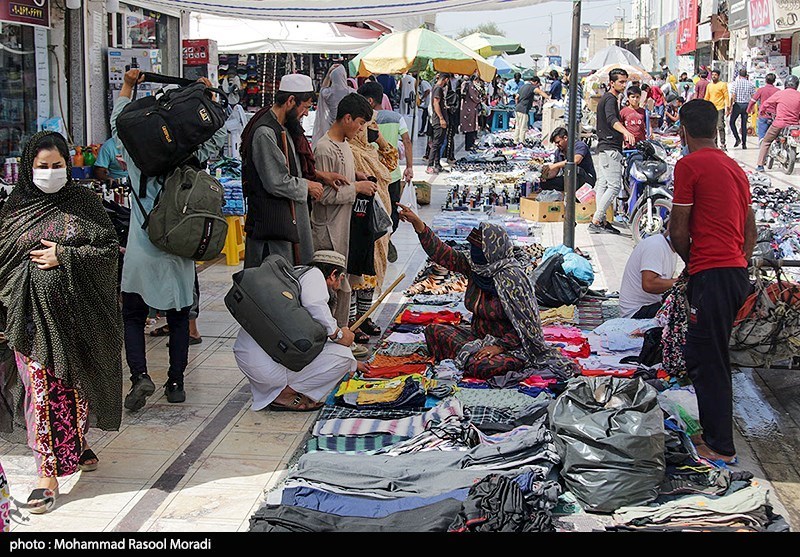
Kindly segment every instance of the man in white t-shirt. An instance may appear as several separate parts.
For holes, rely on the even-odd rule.
[[[656,234],[642,240],[634,249],[626,265],[623,275],[620,291],[619,303],[620,307],[620,317],[642,319],[654,317],[662,303],[662,295],[674,285],[676,281],[673,277],[677,264],[677,255],[672,246],[668,237],[662,234]]]

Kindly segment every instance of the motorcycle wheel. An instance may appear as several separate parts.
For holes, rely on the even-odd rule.
[[[657,197],[652,200],[651,218],[648,225],[647,211],[649,209],[645,203],[635,212],[632,219],[631,228],[634,244],[638,244],[644,238],[663,232],[665,228],[665,223],[668,219],[672,206],[671,200],[665,197]]]
[[[794,168],[796,160],[797,154],[796,150],[793,148],[787,148],[787,161],[785,165],[783,165],[783,170],[785,174],[790,175],[793,173]]]

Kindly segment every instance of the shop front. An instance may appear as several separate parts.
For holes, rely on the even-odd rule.
[[[47,53],[47,29],[50,25],[50,0],[18,0],[12,3],[4,0],[0,4],[0,162],[10,157],[18,157],[21,153],[21,146],[27,138],[37,131],[42,122],[49,114],[49,65]]]

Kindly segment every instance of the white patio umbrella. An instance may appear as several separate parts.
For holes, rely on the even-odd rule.
[[[581,72],[586,72],[594,70],[598,70],[603,67],[613,64],[623,64],[639,68],[644,69],[642,63],[634,54],[627,50],[615,45],[612,45],[599,51],[585,64],[579,67]]]

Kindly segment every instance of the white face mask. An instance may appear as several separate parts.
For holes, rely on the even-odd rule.
[[[67,183],[67,168],[45,169],[34,168],[33,171],[33,182],[43,193],[50,194],[60,191]]]

